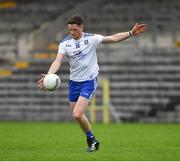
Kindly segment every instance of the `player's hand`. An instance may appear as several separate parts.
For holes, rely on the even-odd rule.
[[[46,74],[41,74],[41,80],[40,78],[37,82],[37,86],[42,90],[44,89],[43,83],[44,77],[45,79]]]
[[[147,29],[147,25],[145,24],[140,24],[136,23],[131,31],[132,35],[136,35],[135,36],[141,33],[146,31]]]

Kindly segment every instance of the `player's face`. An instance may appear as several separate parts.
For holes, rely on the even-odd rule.
[[[68,24],[68,29],[73,39],[77,39],[76,40],[81,38],[83,31],[83,25],[72,24]]]

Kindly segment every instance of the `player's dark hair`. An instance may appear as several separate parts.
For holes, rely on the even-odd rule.
[[[82,25],[84,23],[83,19],[80,15],[76,15],[71,17],[70,18],[67,22],[67,24],[71,24]]]

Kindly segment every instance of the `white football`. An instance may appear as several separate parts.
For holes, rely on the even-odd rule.
[[[61,80],[58,75],[54,74],[47,74],[44,79],[43,82],[44,88],[47,90],[53,91],[60,87],[61,83]]]

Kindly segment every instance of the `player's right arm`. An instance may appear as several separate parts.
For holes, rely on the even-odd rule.
[[[57,72],[61,65],[64,57],[64,54],[57,54],[57,57],[56,58],[51,65],[48,71],[48,73],[53,73],[53,74]]]
[[[53,73],[53,74],[57,72],[61,65],[64,57],[64,54],[60,54],[58,53],[56,58],[52,63],[48,71],[48,73]],[[43,89],[43,81],[46,74],[41,74],[42,77],[37,81],[37,84],[40,89]]]

